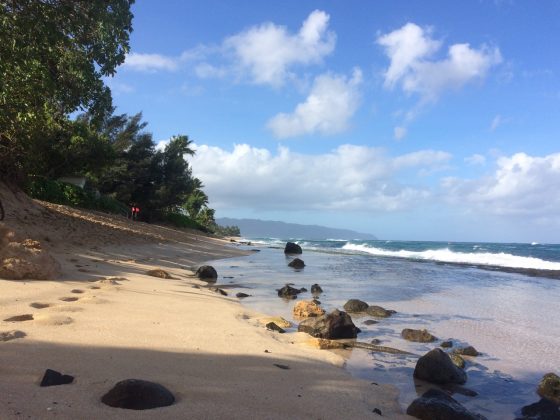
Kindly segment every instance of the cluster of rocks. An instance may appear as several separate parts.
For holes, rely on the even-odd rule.
[[[397,312],[393,310],[388,310],[380,306],[372,305],[360,300],[356,299],[350,299],[343,306],[346,311],[352,313],[365,313],[372,316],[382,318],[386,318],[391,316]]]

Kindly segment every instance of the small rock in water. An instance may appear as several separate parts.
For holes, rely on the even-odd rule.
[[[434,389],[430,389],[419,398],[413,401],[407,409],[407,414],[423,420],[445,419],[462,420],[482,420],[486,419],[482,415],[471,412],[454,399],[441,390]]]
[[[454,383],[463,384],[467,381],[467,376],[465,372],[456,366],[454,364],[447,353],[443,352],[440,348],[435,348],[427,353],[418,360],[414,372],[414,377],[430,382],[440,384]]]
[[[45,387],[52,386],[68,384],[73,383],[74,377],[70,375],[64,375],[61,373],[47,368],[40,384],[41,387]]]
[[[466,346],[468,347],[455,348],[454,353],[465,356],[470,356],[475,357],[479,355],[480,353],[472,346]]]
[[[285,333],[285,330],[277,325],[277,324],[273,322],[270,322],[266,324],[266,328],[271,331],[276,331],[282,334],[283,333]]]
[[[371,305],[373,306],[369,306],[366,310],[366,313],[372,316],[385,318],[390,316],[396,313],[396,311],[392,310],[388,310],[382,307],[374,305]]]
[[[556,420],[560,419],[560,406],[544,398],[539,401],[535,403],[525,406],[521,409],[522,417],[517,418],[516,420]]]
[[[305,265],[304,261],[298,258],[295,258],[287,265],[295,269],[302,269],[306,266]]]
[[[296,299],[298,294],[302,292],[300,291],[302,290],[294,288],[289,285],[287,285],[278,290],[278,296],[287,299]]]
[[[313,284],[310,289],[312,294],[316,295],[317,294],[323,293],[323,290],[319,284]]]
[[[355,313],[360,312],[364,312],[369,306],[367,303],[358,299],[350,299],[345,303],[343,307],[347,312],[351,312]]]
[[[436,341],[436,337],[429,333],[426,329],[418,330],[408,328],[402,329],[401,335],[403,338],[409,341],[425,343]]]
[[[316,338],[334,339],[351,338],[356,338],[360,330],[354,324],[350,316],[345,312],[336,309],[328,314],[323,315],[319,317],[308,318],[304,320],[299,324],[298,329],[299,332],[305,332]]]
[[[143,380],[133,379],[128,379],[119,382],[109,391],[102,397],[101,401],[108,406],[127,409],[140,410],[144,410],[172,405],[176,399],[171,392],[160,384]]]
[[[451,359],[455,366],[460,367],[458,368],[464,369],[465,367],[465,361],[459,354],[455,354],[453,353],[449,355]]]
[[[448,340],[444,341],[439,345],[443,348],[451,348],[453,346],[453,342],[451,340]]]
[[[246,293],[240,292],[239,292],[236,295],[237,298],[244,298],[252,296],[247,294]]]
[[[363,324],[366,325],[373,325],[378,323],[379,321],[374,320],[370,319],[363,321]]]
[[[298,244],[291,242],[287,242],[285,247],[284,252],[286,254],[302,254],[302,249]]]

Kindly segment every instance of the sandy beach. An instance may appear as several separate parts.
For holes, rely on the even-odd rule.
[[[372,410],[379,409],[385,418],[406,418],[397,404],[398,393],[394,387],[358,380],[342,369],[343,359],[328,351],[314,349],[302,343],[309,337],[302,333],[280,334],[266,330],[262,322],[264,315],[242,308],[235,296],[222,296],[208,289],[206,283],[194,278],[192,270],[205,261],[243,255],[244,251],[231,247],[228,242],[192,232],[132,222],[123,217],[83,211],[40,202],[31,202],[25,196],[2,194],[7,213],[4,226],[15,231],[19,240],[33,238],[60,263],[61,276],[57,279],[37,280],[0,280],[0,332],[21,331],[18,338],[0,343],[3,364],[0,368],[0,418],[120,419],[127,418],[252,418],[329,419],[378,417]],[[172,406],[152,410],[138,411],[107,407],[100,398],[118,382],[125,379],[140,379],[157,382],[170,390],[177,400]],[[39,387],[46,368],[74,376],[74,382],[67,385]],[[173,277],[169,279],[148,276],[146,271],[161,268]],[[32,320],[11,322],[4,319],[31,314]]]

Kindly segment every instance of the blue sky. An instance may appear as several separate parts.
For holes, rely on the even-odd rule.
[[[217,216],[248,217],[354,229],[388,239],[545,242],[558,242],[560,231],[560,26],[560,3],[556,1],[343,1],[144,1],[133,6],[134,20],[130,54],[109,83],[118,112],[142,112],[156,141],[162,144],[174,134],[186,134],[196,143],[197,153],[191,160],[194,174],[202,180]]]

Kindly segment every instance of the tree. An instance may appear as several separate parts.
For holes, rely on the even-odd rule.
[[[94,119],[101,119],[111,111],[111,97],[109,88],[104,85],[102,77],[113,75],[117,66],[123,62],[129,49],[132,15],[130,7],[134,0],[1,0],[0,6],[0,104],[0,178],[26,173],[29,163],[42,157],[39,153],[44,131],[64,125],[69,114],[79,109],[89,110]]]

